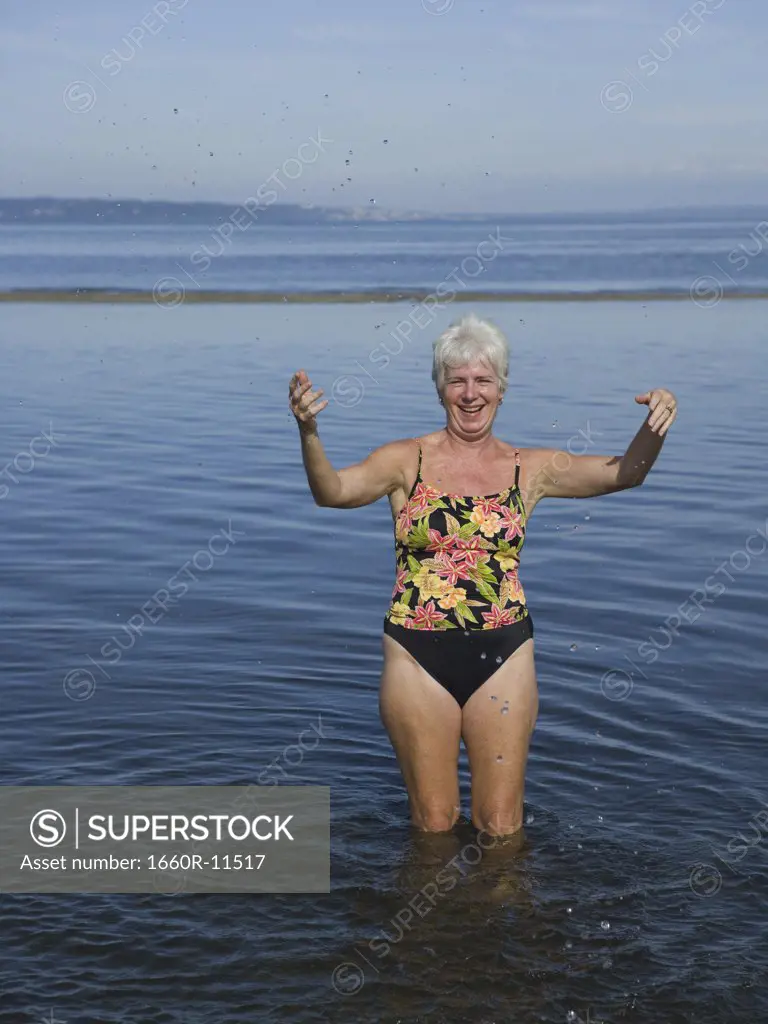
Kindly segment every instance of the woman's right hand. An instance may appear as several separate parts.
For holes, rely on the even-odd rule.
[[[296,419],[300,429],[305,432],[313,432],[317,430],[316,415],[329,404],[328,400],[318,401],[323,393],[322,389],[312,392],[312,384],[304,370],[300,370],[291,377],[289,388],[289,404],[292,412]]]

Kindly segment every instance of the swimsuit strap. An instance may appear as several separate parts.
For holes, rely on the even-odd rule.
[[[514,486],[517,487],[519,486],[520,460],[519,454],[519,450],[515,449],[516,470],[515,477]]]
[[[407,499],[409,502],[421,480],[422,449],[419,439],[415,439],[417,440],[419,456],[417,474]]]

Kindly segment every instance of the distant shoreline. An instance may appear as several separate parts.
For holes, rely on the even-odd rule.
[[[689,291],[604,291],[579,292],[563,291],[541,292],[475,291],[466,290],[436,298],[434,292],[420,289],[340,290],[290,292],[266,291],[179,290],[156,294],[151,290],[115,291],[107,289],[20,289],[0,292],[0,302],[17,303],[54,303],[155,304],[163,308],[173,308],[186,303],[223,304],[385,304],[402,302],[423,303],[430,295],[439,306],[465,302],[618,302],[692,301],[703,308],[714,306],[721,300],[768,300],[768,290],[748,292],[714,290],[713,294],[693,296]]]

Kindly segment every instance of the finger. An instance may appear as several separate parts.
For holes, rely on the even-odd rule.
[[[669,429],[676,418],[676,410],[672,410],[670,414],[668,420],[665,422],[660,430],[660,435],[664,436]]]
[[[663,433],[661,427],[667,428],[673,417],[673,412],[665,407],[663,407],[656,412],[655,421],[652,428],[660,433]]]
[[[644,393],[646,394],[638,395],[634,398],[636,402],[642,404],[648,404],[650,397],[650,393]]]
[[[309,392],[302,397],[302,407],[306,409],[310,408],[312,404],[318,400],[324,393],[322,389]]]
[[[322,400],[324,401],[314,403],[309,409],[308,412],[309,415],[314,417],[320,412],[329,404],[329,400]]]
[[[664,414],[666,407],[661,397],[658,392],[652,392],[649,404],[649,425],[652,429],[656,427]]]
[[[301,385],[297,385],[293,396],[294,400],[297,404],[302,402],[304,400],[304,396],[312,389],[311,381],[308,381]]]
[[[305,393],[309,386],[306,384],[302,392],[298,387],[289,398],[289,406],[292,412],[296,416],[300,416],[302,413],[310,403],[305,399]]]

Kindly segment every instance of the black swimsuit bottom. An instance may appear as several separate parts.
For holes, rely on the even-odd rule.
[[[515,449],[515,483],[498,494],[471,496],[446,493],[423,481],[421,475],[422,451],[420,446],[416,481],[395,523],[396,579],[390,607],[385,617],[384,630],[418,662],[424,670],[453,695],[461,707],[526,640],[533,638],[533,624],[517,572],[525,536],[527,515],[519,485],[520,451]]]
[[[462,708],[471,697],[523,643],[534,636],[533,620],[529,612],[523,619],[511,625],[489,630],[427,631],[408,629],[385,620],[384,632],[397,642],[418,662],[421,667],[450,693]]]

